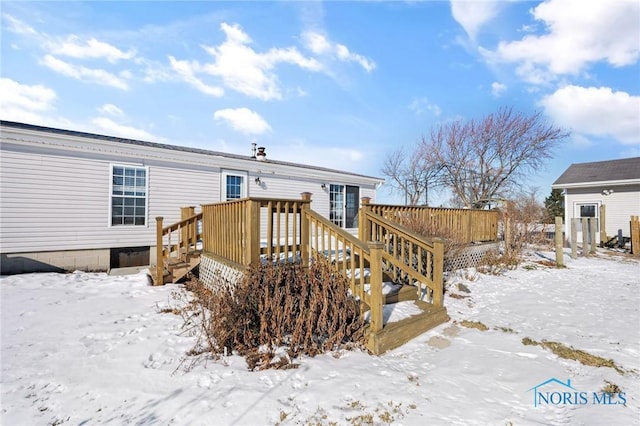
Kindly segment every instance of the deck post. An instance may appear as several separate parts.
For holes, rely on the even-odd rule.
[[[182,227],[181,232],[181,240],[178,247],[185,247],[189,252],[189,247],[191,242],[190,238],[193,232],[194,235],[196,233],[192,231],[192,225],[188,224]],[[181,222],[195,215],[195,206],[189,206],[185,207],[181,207]],[[195,240],[193,242],[195,245]]]
[[[370,211],[371,209],[370,203],[371,199],[370,197],[361,197],[361,207],[359,212],[358,227],[358,236],[361,241],[367,241],[371,239],[371,223],[366,220],[366,212]]]
[[[307,212],[309,212],[312,193],[308,192],[302,192],[301,197],[303,202],[301,207],[300,216],[300,249],[301,263],[303,267],[308,267],[310,258],[310,223],[308,219]]]
[[[443,307],[444,280],[443,276],[444,264],[444,241],[440,238],[433,238],[433,248],[434,248],[432,261],[433,263],[433,300],[432,302],[435,307]]]
[[[370,331],[375,334],[383,329],[383,305],[382,282],[383,278],[382,269],[382,253],[384,245],[382,242],[369,241],[368,246],[370,250]]]
[[[159,216],[156,219],[156,269],[154,285],[164,285],[163,278],[164,265],[163,252],[163,217]]]
[[[556,263],[556,267],[564,267],[563,250],[563,218],[559,216],[555,216],[555,241]]]
[[[250,199],[248,199],[245,204],[246,208],[245,211],[246,231],[244,245],[246,251],[245,252],[244,260],[245,266],[248,266],[255,262],[258,262],[260,257],[260,206],[258,201]]]

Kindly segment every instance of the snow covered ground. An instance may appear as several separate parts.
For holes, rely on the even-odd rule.
[[[522,425],[547,424],[640,425],[640,262],[600,251],[595,258],[566,259],[567,269],[548,268],[534,261],[553,256],[549,253],[535,253],[520,267],[501,276],[484,275],[468,269],[449,278],[445,303],[452,320],[379,357],[358,351],[302,359],[299,368],[279,371],[248,372],[242,358],[231,356],[220,362],[202,362],[186,372],[180,365],[194,338],[183,333],[181,317],[158,309],[175,304],[171,294],[182,286],[149,287],[144,274],[120,277],[92,273],[20,275],[1,278],[1,424],[6,425],[64,424],[215,425],[268,425],[273,424]],[[556,341],[614,361],[624,372],[605,367],[592,367],[562,358],[539,346],[522,344],[522,338]],[[598,396],[608,380],[624,392],[605,402]],[[463,320],[480,322],[488,327],[487,331],[462,326]],[[541,401],[537,392],[550,399]]]

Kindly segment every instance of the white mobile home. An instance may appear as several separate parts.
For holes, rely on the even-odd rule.
[[[552,188],[564,190],[565,224],[570,224],[572,219],[594,218],[596,222],[596,243],[600,242],[601,221],[600,212],[603,205],[605,213],[605,225],[603,230],[609,238],[615,236],[620,232],[624,237],[630,237],[630,229],[629,224],[630,216],[640,216],[640,157],[615,160],[573,164],[552,184]],[[581,227],[579,226],[577,240],[582,241]],[[566,234],[569,241],[571,234],[567,228]]]
[[[267,159],[264,148],[259,148],[255,154],[245,156],[38,126],[0,120],[0,245],[2,274],[36,271],[69,270],[105,270],[128,266],[142,266],[155,263],[155,217],[162,216],[167,224],[179,221],[181,207],[248,197],[261,197],[299,199],[302,192],[312,192],[312,209],[346,229],[357,228],[356,220],[361,198],[368,197],[375,202],[376,188],[384,181],[379,178],[324,168]]]

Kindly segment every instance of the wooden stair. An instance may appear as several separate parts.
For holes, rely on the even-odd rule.
[[[170,283],[177,283],[185,279],[195,268],[199,266],[200,262],[201,251],[197,250],[186,252],[183,251],[179,257],[172,257],[163,261],[164,266],[162,279],[154,279],[154,285],[160,285]]]

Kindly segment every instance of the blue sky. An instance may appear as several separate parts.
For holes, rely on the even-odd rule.
[[[549,0],[542,2],[505,1],[241,2],[182,1],[96,2],[1,2],[1,45],[0,118],[41,125],[251,155],[251,141],[267,148],[267,158],[329,167],[383,178],[380,170],[386,155],[400,146],[410,148],[435,126],[452,120],[478,118],[507,105],[526,114],[541,110],[549,121],[572,132],[543,172],[531,178],[528,184],[539,189],[540,198],[549,195],[551,183],[572,163],[640,156],[640,1]],[[396,202],[404,199],[381,187],[378,202]]]

